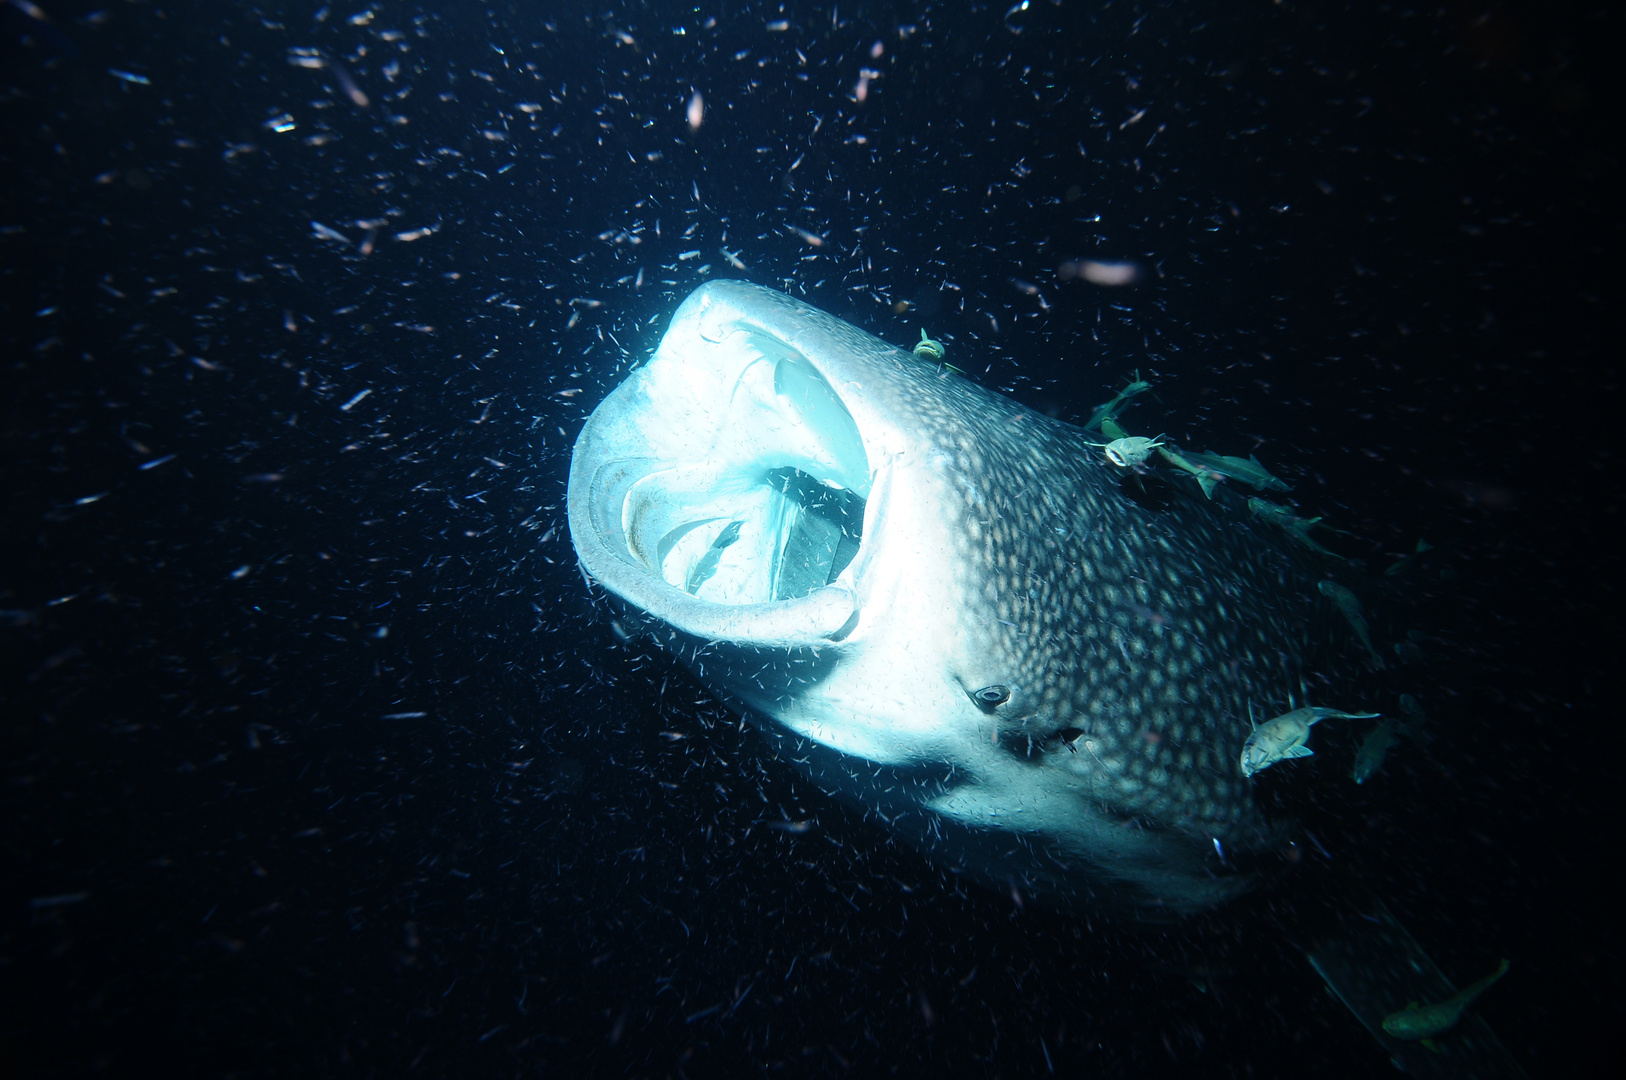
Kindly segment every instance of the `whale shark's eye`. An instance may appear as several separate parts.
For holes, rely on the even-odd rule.
[[[994,709],[1008,701],[1011,695],[1010,687],[999,684],[994,684],[974,691],[971,695],[973,701],[981,709],[986,712]]]

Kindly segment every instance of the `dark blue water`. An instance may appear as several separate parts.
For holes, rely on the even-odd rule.
[[[592,405],[654,346],[674,305],[711,276],[769,283],[905,346],[926,327],[970,376],[1051,414],[1080,421],[1135,370],[1157,384],[1125,417],[1193,448],[1259,455],[1375,569],[1428,539],[1455,547],[1454,580],[1429,586],[1415,687],[1436,735],[1358,788],[1345,775],[1360,732],[1317,729],[1317,756],[1272,779],[1265,798],[1367,881],[1460,984],[1511,958],[1513,971],[1478,1007],[1532,1075],[1612,1075],[1622,1010],[1615,871],[1613,649],[1618,642],[1618,345],[1605,333],[1620,305],[1613,53],[1620,17],[1578,5],[1097,4],[753,6],[118,3],[1,7],[0,371],[0,706],[4,743],[0,1060],[13,1075],[130,1074],[159,1060],[176,1075],[855,1075],[1388,1076],[1388,1060],[1282,937],[1296,900],[1290,886],[1183,926],[1148,929],[1051,912],[939,870],[860,812],[810,789],[666,657],[619,643],[574,563],[562,505],[570,444]],[[1077,259],[1135,262],[1139,283],[1106,288],[1063,273]],[[816,823],[804,834],[763,828],[784,816]]]

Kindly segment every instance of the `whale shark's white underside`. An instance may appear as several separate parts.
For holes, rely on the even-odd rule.
[[[1189,910],[1219,902],[1247,884],[1235,867],[1276,840],[1234,764],[1248,733],[1248,702],[1279,701],[1304,672],[1307,628],[1316,611],[1313,567],[1254,527],[1239,504],[1171,495],[1155,509],[1129,499],[1081,430],[1047,418],[776,291],[721,280],[698,289],[679,308],[655,355],[599,404],[580,434],[571,465],[568,504],[572,537],[586,572],[638,612],[705,682],[776,738],[778,749],[829,788],[858,799],[937,856],[1060,895],[1105,894],[1141,907]]]

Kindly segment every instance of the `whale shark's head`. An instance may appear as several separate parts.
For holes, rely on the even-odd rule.
[[[577,548],[589,573],[628,602],[695,639],[778,652],[804,650],[825,657],[823,677],[790,698],[752,685],[729,690],[822,744],[874,761],[890,763],[938,757],[936,742],[959,740],[976,728],[987,743],[996,712],[1015,713],[1008,698],[1029,696],[1015,671],[989,664],[979,627],[990,617],[964,595],[984,571],[971,549],[988,516],[975,510],[985,497],[959,462],[976,451],[974,430],[949,418],[1008,407],[953,376],[782,294],[748,285],[720,281],[698,290],[680,307],[653,360],[626,380],[593,414],[577,445],[571,472],[570,519]]]
[[[1203,507],[1152,512],[1125,498],[1080,431],[1032,412],[779,292],[736,282],[711,282],[684,301],[654,356],[600,403],[579,436],[571,466],[568,503],[572,536],[585,571],[640,613],[712,688],[780,740],[780,750],[831,788],[860,799],[939,855],[1040,891],[1117,893],[1138,907],[1199,908],[1233,895],[1247,883],[1217,851],[1245,856],[1272,838],[1235,769],[1250,695],[1266,701],[1299,663],[1290,602],[1236,599],[1274,591],[1293,565],[1272,548],[1263,556],[1222,558],[1237,543]]]

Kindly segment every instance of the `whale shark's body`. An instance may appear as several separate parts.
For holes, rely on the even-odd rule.
[[[1280,703],[1313,672],[1320,692],[1353,674],[1357,657],[1340,653],[1315,587],[1326,567],[1253,521],[1238,498],[1210,502],[1173,486],[1136,492],[1137,479],[1103,461],[1082,429],[1044,417],[785,295],[751,284],[714,281],[681,305],[655,355],[598,405],[575,445],[568,500],[571,531],[585,571],[642,613],[704,681],[778,740],[779,750],[829,788],[860,800],[934,855],[1058,899],[1096,898],[1143,913],[1197,911],[1246,888],[1250,859],[1283,840],[1284,830],[1265,819],[1235,763],[1250,732],[1249,713]]]

